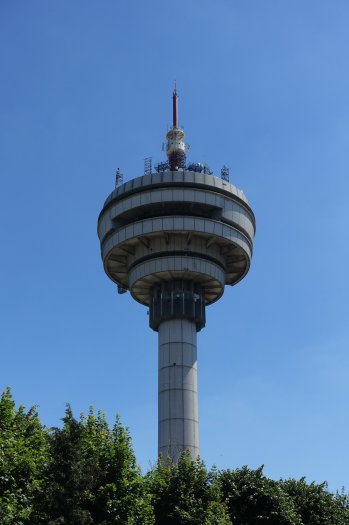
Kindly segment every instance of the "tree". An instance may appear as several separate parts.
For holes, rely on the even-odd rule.
[[[245,465],[243,468],[234,470],[227,470],[220,472],[219,477],[223,498],[227,503],[231,520],[234,525],[302,525],[302,522],[296,510],[291,498],[284,492],[279,483],[269,479],[263,475],[263,466],[255,470],[248,469]]]
[[[304,477],[299,480],[291,479],[279,482],[284,491],[291,497],[304,525],[349,525],[349,515],[348,498],[345,494],[339,495],[334,495],[327,491],[327,485],[325,482],[320,484],[313,483],[307,484]]]
[[[63,419],[63,429],[54,429],[50,438],[50,460],[45,473],[44,489],[37,501],[36,523],[55,525],[96,525],[125,525],[129,524],[150,525],[152,513],[145,491],[144,483],[136,463],[128,432],[122,426],[118,418],[113,428],[109,428],[104,415],[100,411],[96,417],[91,409],[87,418],[82,414],[79,421],[75,419],[69,406]]]
[[[274,481],[263,476],[263,467],[253,470],[246,468],[218,472],[214,469],[208,472],[201,460],[192,460],[188,454],[183,454],[177,464],[161,461],[143,478],[136,463],[129,433],[122,425],[118,416],[113,427],[109,426],[103,413],[99,412],[95,415],[92,408],[87,416],[81,415],[79,420],[75,419],[69,405],[63,419],[63,427],[49,430],[42,426],[35,406],[26,411],[22,405],[17,410],[9,388],[1,395],[0,403],[0,525],[264,525],[349,525],[349,495],[328,493],[326,484],[306,483],[305,478]]]
[[[215,472],[208,473],[203,463],[199,459],[195,461],[190,458],[188,454],[184,453],[176,465],[169,460],[165,463],[160,459],[154,469],[147,475],[148,489],[150,493],[155,517],[155,525],[227,525],[231,523],[225,506],[222,502],[219,486],[216,482]]]
[[[97,419],[91,411],[85,424],[86,436],[85,444],[87,452],[91,454],[99,451],[99,461],[100,473],[99,488],[94,497],[94,514],[98,523],[102,523],[106,525],[115,524],[149,525],[153,523],[153,516],[150,504],[150,499],[146,492],[145,482],[137,465],[128,430],[123,427],[118,416],[112,429],[108,428],[105,418],[99,411]]]
[[[48,458],[47,453],[47,432],[41,425],[36,408],[32,407],[26,412],[24,407],[20,406],[17,411],[9,387],[2,394],[0,402],[0,524],[5,525],[21,525],[29,522],[33,507],[36,492],[40,489],[40,482],[43,470]]]

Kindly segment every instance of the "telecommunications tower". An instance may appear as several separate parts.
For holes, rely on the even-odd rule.
[[[148,308],[150,328],[158,332],[158,451],[165,459],[168,455],[176,462],[183,451],[189,451],[193,459],[199,455],[198,395],[197,380],[197,332],[205,326],[205,308],[223,295],[225,285],[234,285],[244,278],[250,267],[255,229],[255,219],[244,193],[229,182],[229,169],[223,166],[220,178],[213,175],[207,164],[186,162],[185,133],[178,125],[178,99],[176,88],[173,93],[173,124],[166,136],[167,161],[156,164],[154,172],[148,157],[144,175],[119,184],[107,198],[98,219],[98,232],[104,269],[109,278],[117,284],[119,294],[129,290],[134,299]]]

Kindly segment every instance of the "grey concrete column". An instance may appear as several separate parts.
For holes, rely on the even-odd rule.
[[[169,456],[176,462],[182,452],[188,450],[194,459],[198,457],[199,453],[198,397],[197,376],[197,338],[195,322],[182,319],[172,319],[161,322],[159,328],[159,364],[158,387],[158,450],[164,460]]]

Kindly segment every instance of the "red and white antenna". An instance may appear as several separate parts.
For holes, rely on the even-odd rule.
[[[183,130],[179,128],[178,123],[178,98],[176,86],[176,81],[175,86],[172,97],[173,117],[173,126],[168,132],[166,136],[167,140],[166,148],[166,152],[169,160],[170,169],[173,171],[177,171],[185,167],[186,157],[185,153],[186,147],[184,140],[185,135]]]
[[[175,82],[175,87],[173,93],[173,128],[178,128],[178,99],[176,87],[176,80]]]

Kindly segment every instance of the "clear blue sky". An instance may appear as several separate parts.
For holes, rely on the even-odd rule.
[[[328,480],[331,489],[349,488],[348,423],[349,373],[348,281],[349,1],[280,0],[100,1],[1,0],[0,8],[1,95],[0,99],[1,229],[1,388],[11,385],[17,403],[37,404],[44,424],[59,425],[68,401],[77,415],[91,405],[106,411],[110,422],[117,411],[130,428],[139,463],[145,471],[157,456],[157,335],[147,327],[146,309],[127,296],[120,296],[103,272],[96,229],[97,216],[114,183],[114,168],[121,167],[126,180],[143,174],[143,157],[163,160],[161,145],[171,117],[171,92],[176,78],[180,97],[180,121],[186,129],[191,161],[207,161],[217,175],[223,163],[230,166],[231,181],[244,190],[257,216],[257,231],[252,269],[243,283],[227,289],[222,300],[207,310],[207,326],[199,335],[199,390],[202,457],[210,467],[214,462],[219,468],[265,464],[265,473],[274,478],[305,475],[310,482]]]

